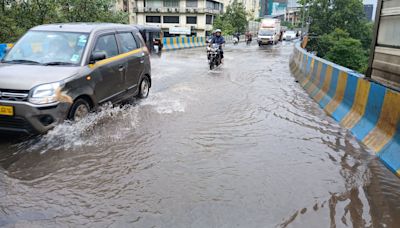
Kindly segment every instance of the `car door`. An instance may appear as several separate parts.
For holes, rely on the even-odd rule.
[[[125,64],[125,60],[122,58],[118,58],[119,52],[117,41],[114,33],[99,36],[96,41],[93,49],[92,54],[96,52],[104,53],[106,55],[106,59],[97,62],[92,65],[93,71],[91,74],[92,78],[96,81],[94,91],[97,100],[101,103],[108,101],[113,101],[118,95],[124,91],[124,76],[126,67]]]
[[[143,57],[144,55],[143,51],[138,44],[132,32],[120,32],[116,34],[120,45],[120,49],[121,53],[126,54],[125,61],[126,61],[127,69],[125,72],[125,88],[129,90],[134,90],[135,92],[138,88],[139,81],[142,74],[144,70],[144,61]]]

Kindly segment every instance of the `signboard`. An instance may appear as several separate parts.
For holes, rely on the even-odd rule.
[[[271,15],[275,16],[278,15],[285,15],[287,6],[285,5],[287,4],[274,2],[272,5],[272,10]]]
[[[174,34],[185,35],[189,35],[191,34],[191,30],[189,26],[189,28],[185,27],[170,27],[169,30],[169,34]]]

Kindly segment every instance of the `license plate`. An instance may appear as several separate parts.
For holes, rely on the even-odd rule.
[[[14,108],[11,106],[0,106],[0,115],[13,116],[14,114]]]

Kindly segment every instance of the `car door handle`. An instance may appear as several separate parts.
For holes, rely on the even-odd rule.
[[[125,68],[124,66],[120,65],[118,69],[121,73]]]

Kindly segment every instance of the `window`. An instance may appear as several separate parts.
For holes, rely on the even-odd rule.
[[[163,0],[163,6],[166,7],[174,7],[178,8],[179,6],[179,0]]]
[[[377,41],[378,45],[383,45],[395,47],[400,48],[400,38],[399,40],[400,32],[400,24],[398,23],[400,20],[400,15],[395,15],[397,16],[393,16],[381,17],[380,22],[378,35],[378,39]]]
[[[206,2],[206,8],[209,9],[219,10],[221,9],[221,5],[223,4],[216,2],[212,1],[208,1],[208,0]]]
[[[186,0],[186,7],[195,8],[199,7],[198,6],[198,1],[196,0]]]
[[[197,17],[195,16],[187,16],[186,19],[186,23],[189,24],[197,24]]]
[[[149,23],[161,23],[161,16],[146,16],[146,22]]]
[[[109,58],[118,55],[118,49],[116,39],[114,35],[104,35],[106,36],[101,36],[97,41],[94,49],[93,52],[103,52],[106,54],[106,58]]]
[[[129,5],[128,0],[123,0],[123,10],[124,12],[128,12],[129,10]]]
[[[163,23],[179,23],[179,16],[164,16],[163,19]]]
[[[137,49],[137,44],[132,34],[133,33],[118,33],[117,36],[120,42],[121,47],[121,53],[124,53]]]
[[[212,23],[212,15],[206,15],[206,24],[207,24],[211,25]]]
[[[34,61],[43,64],[54,62],[62,62],[68,64],[80,64],[83,53],[85,49],[89,34],[83,33],[56,32],[46,31],[28,31],[14,47],[10,51],[4,60],[7,61],[12,61],[18,59],[23,60]]]
[[[162,8],[163,6],[163,1],[146,0],[145,0],[144,3],[144,7],[156,9],[154,8]]]

